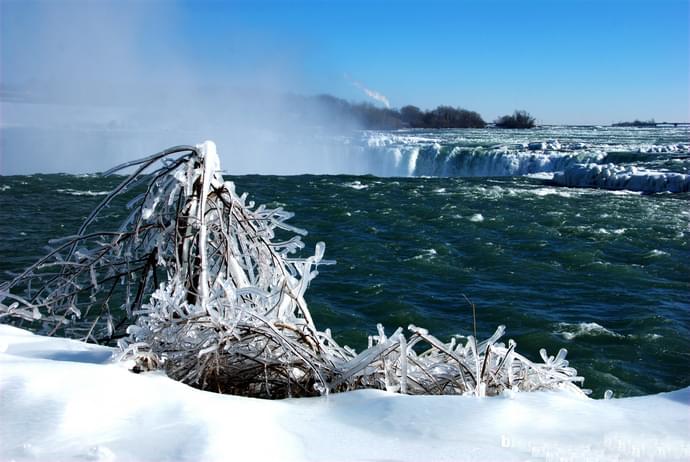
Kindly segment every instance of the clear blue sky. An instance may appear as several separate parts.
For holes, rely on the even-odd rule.
[[[445,103],[479,111],[487,121],[517,108],[529,110],[541,123],[605,123],[636,118],[677,121],[689,119],[689,0],[416,1],[313,2],[263,1],[231,2],[176,1],[96,2],[62,1],[25,2],[2,0],[2,80],[9,83],[46,78],[77,80],[121,79],[127,81],[164,79],[169,68],[186,80],[259,86],[305,94],[328,93],[351,100],[368,99],[352,80],[386,96],[394,108],[410,103],[427,109]],[[118,71],[114,63],[126,63]]]

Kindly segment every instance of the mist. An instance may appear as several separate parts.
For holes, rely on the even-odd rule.
[[[320,106],[298,97],[305,77],[302,61],[303,46],[246,27],[233,18],[232,7],[224,5],[223,19],[211,24],[194,24],[171,2],[2,1],[0,14],[2,63],[0,71],[0,174],[79,173],[102,171],[114,165],[179,144],[196,144],[208,139],[216,141],[224,170],[232,174],[356,173],[362,170],[352,163],[345,146],[334,140],[356,128],[352,121],[335,120]]]

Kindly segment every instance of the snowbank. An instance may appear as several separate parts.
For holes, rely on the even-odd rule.
[[[113,361],[113,350],[63,339],[45,338],[0,324],[0,460],[412,460],[615,460],[688,460],[690,456],[690,388],[652,396],[606,400],[594,400],[565,392],[536,392],[489,398],[454,396],[408,396],[368,390],[315,398],[269,401],[203,392],[171,380],[159,373],[132,374],[126,364]]]
[[[690,192],[690,175],[680,173],[664,172],[643,169],[632,166],[617,166],[613,164],[577,164],[567,168],[562,172],[557,172],[552,179],[557,185],[573,187],[588,187],[617,190],[624,189],[649,193],[660,192]]]

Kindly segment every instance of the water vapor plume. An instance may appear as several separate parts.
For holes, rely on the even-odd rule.
[[[352,85],[361,90],[369,97],[383,104],[390,109],[391,105],[389,99],[384,95],[379,92],[369,89],[365,85],[358,81],[353,79],[346,74],[345,77]]]
[[[76,173],[102,171],[109,166],[173,144],[190,144],[206,139],[214,139],[224,156],[223,163],[232,174],[262,173],[267,174],[340,173],[350,168],[335,145],[322,142],[355,127],[331,118],[327,108],[291,93],[301,91],[306,72],[299,45],[295,45],[266,31],[245,25],[228,3],[209,4],[218,10],[213,24],[194,23],[194,10],[176,2],[102,1],[0,0],[0,175],[61,172]],[[191,22],[195,26],[191,32],[185,27]]]

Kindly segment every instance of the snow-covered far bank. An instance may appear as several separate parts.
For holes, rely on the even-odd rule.
[[[690,175],[679,173],[648,170],[631,166],[617,166],[613,164],[577,164],[567,168],[562,172],[556,172],[553,178],[554,183],[561,186],[598,188],[616,190],[628,190],[648,193],[665,192],[677,193],[690,191]]]
[[[634,398],[595,400],[564,392],[520,393],[492,398],[461,396],[408,396],[372,390],[357,391],[323,397],[270,401],[203,392],[169,379],[161,373],[133,374],[124,363],[115,362],[112,349],[87,345],[71,340],[47,338],[0,324],[0,460],[360,460],[616,460],[690,460],[690,388],[668,393]]]

